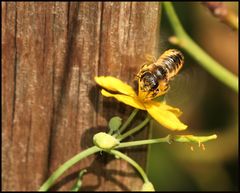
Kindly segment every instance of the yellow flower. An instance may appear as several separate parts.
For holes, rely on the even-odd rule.
[[[135,108],[143,110],[145,110],[159,123],[165,127],[171,130],[183,130],[187,128],[187,125],[183,124],[178,118],[181,114],[182,112],[177,108],[172,107],[164,103],[162,103],[155,101],[150,100],[146,101],[139,97],[135,92],[132,87],[118,79],[110,76],[101,76],[99,77],[95,77],[95,81],[101,86],[104,88],[106,88],[101,90],[102,95],[106,96],[107,97],[113,97],[117,99],[117,100]],[[115,92],[113,93],[108,92],[104,89],[111,91]]]

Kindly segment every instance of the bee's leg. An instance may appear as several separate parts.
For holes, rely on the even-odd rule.
[[[159,93],[159,88],[158,88],[154,90],[152,94],[152,98],[155,98]]]
[[[155,89],[154,91],[148,92],[146,96],[147,101],[148,100],[151,100],[157,96],[158,96],[159,92],[159,88]],[[147,97],[149,94],[151,96]]]
[[[164,83],[160,85],[160,89],[163,94],[167,92],[169,90],[170,86],[168,82],[166,81],[167,82],[162,82]]]
[[[150,96],[148,95],[152,93],[150,92],[149,92],[146,94],[147,99],[148,98],[150,97],[147,97],[148,96]]]
[[[153,97],[152,96],[153,92],[151,90],[150,92],[146,92],[148,93],[146,94],[144,100],[147,101],[151,100]]]
[[[168,82],[162,82],[164,83],[160,84],[158,88],[153,91],[147,93],[149,94],[145,95],[148,96],[150,93],[150,96],[146,98],[148,99],[146,100],[150,100],[154,98],[155,98],[164,94],[169,90],[170,86]]]
[[[166,93],[170,87],[168,83],[169,82],[164,82],[160,84],[159,87],[152,92],[151,98],[155,98],[162,95]]]

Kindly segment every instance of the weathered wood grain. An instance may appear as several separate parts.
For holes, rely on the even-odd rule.
[[[92,136],[99,131],[105,131],[108,119],[116,114],[126,118],[133,109],[110,99],[105,99],[99,94],[99,90],[94,81],[94,76],[101,75],[112,75],[132,84],[134,76],[142,62],[146,53],[156,53],[159,37],[160,5],[156,2],[85,2],[79,3],[49,2],[3,2],[2,7],[2,123],[3,128],[2,135],[2,174],[3,190],[37,190],[40,186],[55,169],[75,154],[92,145]],[[59,190],[67,190],[73,183],[78,171],[87,167],[89,172],[84,176],[83,184],[83,190],[137,190],[143,184],[137,172],[130,166],[122,160],[115,160],[110,156],[103,154],[85,159],[69,170],[64,175],[52,189]],[[146,151],[126,152],[144,167]],[[146,136],[146,130],[137,137]]]

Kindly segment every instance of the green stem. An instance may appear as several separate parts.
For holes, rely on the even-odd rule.
[[[116,149],[121,148],[136,146],[145,145],[164,142],[170,143],[170,137],[169,135],[163,138],[152,139],[144,140],[135,141],[127,142],[122,142],[116,147],[115,147]]]
[[[76,182],[72,187],[71,190],[72,192],[76,192],[79,191],[82,185],[82,180],[83,176],[87,171],[88,170],[84,169],[80,171],[78,177],[77,181]]]
[[[181,47],[187,52],[204,68],[212,75],[226,85],[236,92],[238,93],[238,77],[229,71],[211,57],[201,48],[192,40],[184,30],[176,14],[172,5],[172,3],[168,2],[164,2],[163,4],[166,10],[167,15],[169,19],[171,25],[176,35],[176,37],[170,38],[170,42],[174,44],[176,44]]]
[[[128,131],[122,135],[116,138],[119,140],[120,141],[126,138],[136,132],[143,128],[150,120],[152,118],[148,115],[146,119],[137,126],[134,128]]]
[[[123,159],[129,163],[134,167],[136,168],[136,169],[141,175],[144,181],[145,182],[149,182],[148,178],[146,174],[139,164],[132,159],[126,155],[122,153],[119,151],[115,150],[111,150],[110,153],[114,154],[114,155],[119,157]]]
[[[145,167],[146,169],[145,170],[148,175],[149,173],[150,166],[151,164],[150,160],[151,158],[152,146],[150,145],[148,145],[147,154],[146,166]],[[148,139],[152,139],[153,137],[153,125],[154,121],[150,121],[149,127],[148,138]]]
[[[67,161],[58,168],[48,179],[40,188],[39,191],[47,191],[54,183],[57,179],[58,178],[69,168],[81,160],[81,159],[86,158],[86,157],[99,151],[101,151],[101,149],[95,146],[93,146],[78,154],[73,157],[69,160]]]
[[[130,116],[128,118],[126,122],[120,127],[119,132],[120,133],[122,133],[127,127],[129,125],[136,115],[138,113],[139,109],[134,109]],[[115,135],[112,136],[116,137],[116,133]]]
[[[176,14],[171,2],[163,2],[163,5],[166,11],[166,13],[170,22],[170,24],[172,27],[175,33],[178,37],[186,36],[186,33],[179,20]]]
[[[164,142],[168,143],[177,142],[184,143],[188,142],[199,143],[208,142],[206,141],[212,140],[217,138],[217,135],[215,134],[213,135],[207,136],[203,136],[185,135],[167,135],[166,137],[154,139],[143,140],[127,142],[122,142],[114,149],[129,147],[143,145],[147,145],[156,143],[160,143]]]
[[[217,62],[211,57],[201,48],[189,37],[188,37],[183,40],[181,40],[182,42],[181,47],[189,53],[195,60],[199,62],[200,65],[204,68],[211,74],[216,78],[229,87],[236,92],[238,92],[238,77],[236,76],[221,65]]]

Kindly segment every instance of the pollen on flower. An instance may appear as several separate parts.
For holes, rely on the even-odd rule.
[[[190,147],[191,151],[195,151],[194,150],[193,146]]]
[[[204,144],[201,144],[202,150],[205,151],[206,149]]]

